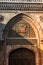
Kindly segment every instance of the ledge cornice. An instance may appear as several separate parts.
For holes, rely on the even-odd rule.
[[[0,10],[12,10],[17,11],[15,10],[19,11],[17,10],[22,11],[43,11],[43,3],[14,3],[4,2],[0,2]]]

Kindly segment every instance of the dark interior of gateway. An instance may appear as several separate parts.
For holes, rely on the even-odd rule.
[[[9,55],[9,65],[35,65],[35,55],[33,51],[32,53],[32,51],[25,48],[19,48],[17,49],[12,51]]]

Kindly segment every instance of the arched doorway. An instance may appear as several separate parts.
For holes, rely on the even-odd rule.
[[[19,48],[17,49],[12,51],[9,55],[9,65],[36,65],[35,62],[35,55],[31,50],[24,48]]]
[[[12,50],[15,50],[15,48],[17,49],[17,48],[20,48],[23,47],[24,48],[25,47],[25,48],[31,49],[25,52],[25,51],[23,51],[24,49],[22,49],[23,52],[22,52],[23,53],[23,56],[24,56],[25,53],[28,54],[26,56],[28,56],[28,58],[27,59],[29,59],[29,57],[33,58],[33,60],[31,61],[31,59],[29,60],[30,63],[28,63],[28,60],[25,60],[25,61],[27,61],[26,65],[32,65],[32,62],[34,62],[33,65],[35,65],[36,62],[36,65],[39,65],[39,52],[38,52],[38,48],[37,48],[38,46],[37,46],[39,44],[38,32],[34,24],[33,24],[33,20],[31,18],[24,14],[21,13],[21,14],[18,14],[17,16],[13,17],[7,24],[4,30],[4,33],[3,32],[4,40],[5,40],[5,43],[4,43],[5,45],[4,46],[5,46],[5,50],[4,50],[6,54],[5,59],[6,60],[5,65],[13,65],[14,64],[14,65],[19,65],[19,63],[17,64],[12,63],[15,62],[12,59],[10,59],[12,56],[13,53],[11,53],[11,55],[9,54]],[[24,60],[23,61],[21,59],[22,62],[21,65],[24,65],[25,63]],[[20,55],[21,55],[21,52],[19,52],[19,50],[17,52],[19,52]],[[28,51],[32,50],[31,52],[28,53]],[[16,52],[14,51],[14,54],[16,54]],[[17,54],[19,60],[19,55]],[[33,54],[31,53],[33,51],[34,52]],[[24,57],[21,56],[24,59]],[[12,60],[12,61],[9,61],[9,60]],[[11,62],[12,64],[9,63]],[[20,51],[22,50],[20,49]],[[18,62],[18,60],[17,61]],[[22,64],[22,63],[24,63]],[[25,49],[26,50],[26,49]],[[23,53],[24,52],[24,53]],[[32,54],[32,55],[31,55]],[[29,56],[30,55],[30,56]],[[33,56],[32,55],[33,55]],[[17,59],[17,58],[16,58]],[[28,63],[28,64],[27,64]]]

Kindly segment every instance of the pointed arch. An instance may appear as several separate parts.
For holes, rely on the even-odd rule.
[[[33,29],[35,33],[36,37],[38,40],[38,46],[39,44],[39,37],[40,39],[39,34],[37,27],[34,22],[34,21],[31,17],[26,14],[22,13],[20,13],[15,16],[7,23],[3,32],[3,36],[4,38],[7,37],[9,29],[11,29],[14,24],[18,22],[22,19],[23,19],[29,23]]]

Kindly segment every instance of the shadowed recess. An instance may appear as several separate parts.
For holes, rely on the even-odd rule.
[[[9,55],[9,65],[35,65],[35,56],[34,52],[33,52],[30,50],[26,48],[19,48],[17,49],[12,51]]]

